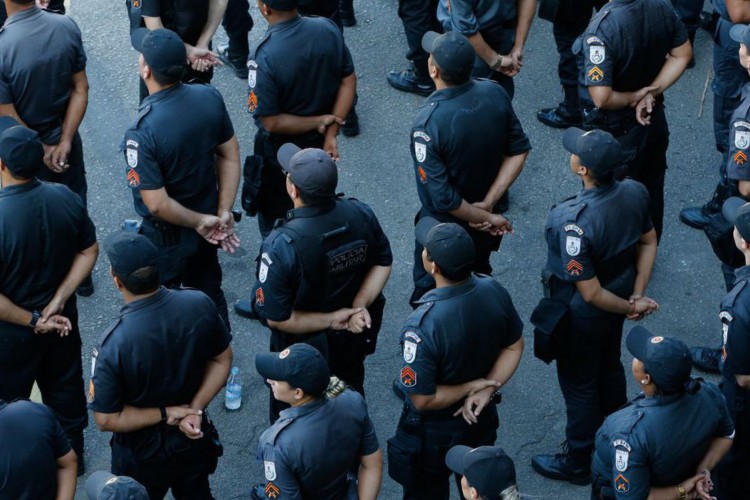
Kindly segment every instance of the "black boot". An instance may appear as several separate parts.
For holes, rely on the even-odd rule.
[[[703,229],[709,224],[711,216],[721,211],[724,201],[732,196],[734,190],[721,183],[716,186],[712,198],[706,204],[701,207],[688,207],[681,210],[679,216],[680,221],[689,226],[696,229]]]
[[[537,117],[540,122],[554,128],[559,128],[578,127],[582,125],[582,118],[579,103],[578,90],[577,86],[563,86],[564,96],[564,100],[555,108],[549,108],[543,109],[537,112]]]
[[[532,466],[535,471],[546,478],[566,481],[578,485],[585,485],[591,482],[591,455],[589,450],[571,451],[567,451],[567,442],[563,444],[563,453],[535,455],[532,459]]]
[[[403,71],[391,71],[387,76],[387,80],[390,85],[396,89],[401,91],[413,93],[426,97],[435,91],[435,85],[428,75],[421,74],[413,64],[408,69]]]

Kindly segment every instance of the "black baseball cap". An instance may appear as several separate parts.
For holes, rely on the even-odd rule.
[[[730,28],[729,34],[731,39],[737,42],[745,45],[750,48],[750,26],[743,24],[736,24]]]
[[[475,249],[473,241],[465,229],[456,223],[441,223],[430,217],[422,217],[417,224],[415,231],[417,240],[427,251],[431,259],[436,262],[445,275],[457,275],[468,271],[473,267],[475,256]]]
[[[262,0],[265,5],[273,9],[283,11],[290,11],[298,7],[298,0]]]
[[[286,382],[294,388],[301,388],[306,394],[315,395],[322,394],[328,386],[330,377],[330,371],[326,360],[316,348],[304,343],[296,343],[280,352],[258,353],[254,356],[256,369],[261,376],[267,379]]]
[[[473,449],[462,444],[451,448],[446,455],[445,462],[449,469],[465,477],[470,486],[474,487],[483,498],[490,499],[499,499],[501,493],[510,487],[516,485],[516,474],[513,461],[501,448],[492,446],[483,446]]]
[[[132,478],[127,476],[117,476],[107,471],[97,471],[90,475],[85,484],[85,490],[88,500],[148,500],[149,498],[146,488],[138,482]]]
[[[598,129],[587,131],[573,127],[567,129],[563,136],[563,145],[567,151],[579,157],[582,165],[592,170],[595,176],[606,174],[621,163],[623,159],[622,148],[619,142],[609,133]]]
[[[44,149],[37,132],[20,125],[16,120],[8,116],[2,116],[0,120],[0,158],[14,176],[27,179],[35,176],[43,163],[44,155]]]
[[[152,31],[145,28],[138,28],[131,35],[131,43],[134,48],[143,55],[145,60],[149,67],[158,72],[168,74],[172,74],[185,69],[187,57],[184,43],[175,32],[167,29],[157,29]]]
[[[651,376],[656,386],[666,394],[678,393],[683,390],[685,385],[690,379],[692,365],[690,352],[687,346],[681,341],[673,337],[655,336],[643,326],[635,326],[628,334],[626,341],[627,348],[630,353],[644,364],[645,371]]]
[[[750,203],[747,203],[743,198],[737,197],[731,197],[724,202],[722,209],[722,213],[726,220],[737,228],[740,235],[746,242],[750,243]]]
[[[111,267],[117,275],[124,278],[133,279],[132,273],[140,269],[150,267],[158,267],[159,256],[159,252],[155,246],[147,237],[131,231],[118,231],[108,236],[104,242],[104,248],[110,262]]]
[[[321,149],[313,148],[302,149],[291,143],[283,144],[277,154],[277,159],[282,168],[287,172],[293,184],[306,193],[318,197],[331,197],[335,195],[338,178],[337,166],[328,153]]]
[[[431,54],[441,71],[460,81],[467,80],[470,76],[474,66],[475,58],[475,50],[467,38],[459,33],[452,31],[447,32],[441,35],[433,31],[429,31],[423,35],[422,42],[422,47],[427,53]]]

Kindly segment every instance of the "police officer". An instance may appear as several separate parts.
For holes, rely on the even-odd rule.
[[[622,144],[627,157],[626,168],[617,177],[629,176],[645,185],[650,196],[650,214],[658,238],[662,233],[664,201],[664,179],[667,166],[666,155],[669,133],[664,111],[664,92],[681,76],[692,56],[692,49],[684,26],[677,17],[671,5],[661,0],[612,0],[597,13],[573,49],[583,58],[580,68],[581,100],[584,112],[584,127],[589,128],[601,128],[611,133]]]
[[[231,68],[237,76],[243,80],[247,78],[248,72],[246,64],[249,54],[249,50],[248,33],[252,30],[254,23],[249,11],[249,4],[248,0],[228,0],[225,13],[222,20],[222,24],[228,36],[228,43],[217,45],[217,52],[221,60]]]
[[[10,403],[0,399],[0,498],[5,499],[73,500],[76,488],[77,458],[52,411],[44,405],[21,399]]]
[[[171,487],[174,498],[211,498],[208,476],[215,470],[218,457],[214,442],[218,435],[203,411],[225,383],[232,362],[231,336],[213,301],[198,290],[172,290],[161,287],[158,267],[159,251],[145,236],[119,230],[108,237],[104,245],[110,264],[110,273],[125,302],[115,323],[104,332],[93,352],[89,403],[99,430],[112,432],[112,472],[117,475],[128,475],[145,486],[151,499],[163,498]]]
[[[524,47],[534,16],[536,5],[535,0],[506,0],[502,1],[490,0],[473,1],[469,0],[439,0],[437,16],[445,31],[455,31],[467,37],[476,52],[475,66],[471,76],[491,79],[499,83],[506,91],[512,100],[514,93],[514,85],[512,77],[518,73],[523,65]]]
[[[164,28],[152,31],[142,28],[133,33],[132,44],[140,53],[139,72],[151,94],[142,103],[133,125],[126,131],[122,146],[127,164],[127,183],[132,189],[136,212],[143,217],[142,231],[161,251],[160,272],[162,283],[170,287],[183,285],[200,289],[213,299],[226,323],[228,319],[226,301],[221,287],[222,275],[217,253],[219,244],[225,251],[233,252],[240,242],[234,232],[234,220],[231,212],[239,182],[239,149],[232,124],[220,93],[211,86],[186,84],[180,82],[185,64],[185,47],[177,34]]]
[[[63,14],[66,12],[64,0],[46,0],[37,2],[37,6],[43,9]],[[6,9],[4,2],[0,2],[0,25],[4,24],[8,17]]]
[[[507,291],[491,277],[472,274],[475,251],[472,239],[462,227],[454,223],[439,223],[428,216],[419,221],[416,230],[417,239],[424,247],[421,258],[423,266],[435,279],[437,288],[423,295],[418,307],[405,322],[401,334],[404,361],[399,378],[400,387],[406,394],[403,411],[394,437],[389,440],[388,453],[389,476],[404,487],[404,499],[449,499],[449,470],[445,464],[445,454],[452,445],[463,444],[474,447],[494,444],[498,422],[496,405],[499,401],[498,389],[506,384],[516,370],[523,352],[522,323]]]
[[[714,40],[713,59],[713,76],[712,88],[714,95],[713,110],[713,125],[716,148],[721,155],[719,167],[719,179],[711,199],[701,207],[688,207],[680,211],[679,219],[687,225],[699,229],[704,229],[708,225],[712,214],[721,217],[720,213],[723,202],[729,197],[737,194],[737,185],[727,177],[727,165],[732,161],[731,154],[733,129],[730,125],[733,113],[740,103],[744,86],[750,81],[746,66],[737,66],[737,52],[739,48],[739,40],[734,40],[729,33],[733,23],[750,23],[750,3],[745,0],[711,0],[717,20],[712,35]]]
[[[476,252],[473,271],[491,275],[490,254],[499,248],[502,232],[510,230],[510,224],[500,213],[503,199],[507,200],[507,190],[521,172],[531,146],[514,111],[507,93],[494,82],[470,78],[474,62],[474,51],[468,40],[459,33],[449,32],[441,36],[432,31],[424,36],[424,49],[431,54],[429,61],[430,74],[438,90],[422,105],[413,123],[411,134],[413,159],[417,189],[422,207],[416,218],[429,216],[445,222],[458,222],[468,231],[474,241]],[[414,275],[415,289],[411,299],[412,306],[421,295],[434,286],[434,281],[421,264],[422,246],[417,242],[415,246]],[[470,228],[470,224],[484,224],[496,233]]]
[[[331,377],[326,360],[317,349],[299,342],[280,352],[260,353],[255,355],[255,365],[258,372],[271,386],[274,398],[288,405],[277,421],[260,436],[257,457],[263,464],[266,483],[256,487],[252,494],[254,499],[276,498],[330,500],[348,498],[374,500],[378,497],[382,476],[383,459],[376,434],[363,397],[356,392],[349,389],[335,377]]]
[[[81,197],[85,207],[87,200],[87,187],[81,138],[78,129],[86,111],[88,99],[88,83],[86,73],[86,57],[79,28],[70,17],[38,8],[33,0],[8,1],[6,6],[9,17],[0,34],[0,115],[10,115],[23,125],[38,132],[45,148],[45,168],[38,172],[39,179],[63,183]],[[80,296],[90,296],[95,291],[90,275],[78,290]],[[29,39],[38,40],[37,44],[28,44]]]
[[[632,373],[643,392],[626,406],[607,418],[597,433],[593,465],[594,476],[592,488],[592,498],[677,498],[681,499],[712,498],[708,494],[712,488],[710,472],[732,445],[734,429],[726,404],[716,386],[698,379],[690,379],[691,366],[689,351],[684,343],[673,337],[654,336],[644,328],[639,326],[632,329],[627,336],[626,345],[633,356]]]
[[[268,31],[250,56],[248,82],[248,112],[253,113],[258,129],[255,138],[254,153],[261,166],[262,187],[258,196],[258,224],[262,237],[268,236],[276,219],[281,218],[293,206],[285,193],[285,178],[276,160],[277,151],[284,143],[291,142],[302,148],[322,148],[334,158],[338,159],[337,135],[353,104],[356,91],[356,77],[351,57],[338,27],[330,19],[299,17],[297,0],[269,0],[258,4],[260,11],[269,24]],[[317,40],[314,45],[308,40]]]
[[[516,473],[513,461],[501,448],[493,446],[481,446],[473,449],[462,445],[458,445],[451,448],[446,455],[446,466],[455,473],[461,475],[461,488],[464,499],[468,500],[487,499],[510,500],[520,500],[520,495],[516,482]]]
[[[536,116],[541,123],[556,128],[567,128],[573,126],[581,126],[582,120],[578,91],[578,67],[576,58],[572,51],[573,44],[586,28],[590,20],[593,9],[599,9],[605,4],[607,0],[541,0],[539,10],[539,17],[553,23],[553,34],[559,56],[558,71],[559,80],[563,90],[563,101],[554,108],[547,108],[539,110]]]
[[[626,402],[626,383],[620,356],[622,329],[625,318],[637,320],[657,309],[659,304],[644,296],[657,254],[656,234],[648,214],[648,195],[643,185],[632,180],[614,181],[614,173],[622,157],[622,147],[612,135],[601,130],[585,131],[572,127],[563,135],[563,146],[571,153],[570,170],[582,180],[583,190],[554,207],[548,217],[545,230],[548,251],[546,269],[551,294],[568,305],[570,318],[567,331],[562,334],[556,360],[558,379],[566,404],[567,423],[566,430],[567,449],[561,454],[535,456],[532,460],[533,469],[545,477],[581,484],[590,483],[590,458],[596,430],[604,418]],[[618,227],[616,233],[605,228]]]
[[[3,187],[0,191],[0,232],[3,236],[0,246],[0,261],[14,264],[1,266],[0,280],[0,398],[10,401],[20,397],[29,397],[36,380],[46,404],[55,414],[78,457],[79,473],[83,474],[83,430],[88,424],[82,378],[81,346],[75,290],[91,271],[98,255],[95,229],[80,198],[60,184],[40,182],[35,174],[43,167],[44,149],[37,133],[19,125],[9,117],[1,117],[0,123],[0,177]]]
[[[719,318],[723,327],[723,348],[720,355],[720,366],[723,377],[721,391],[726,399],[736,432],[731,450],[719,467],[718,481],[720,498],[742,498],[747,490],[745,478],[750,471],[750,430],[748,426],[750,411],[750,290],[747,286],[750,275],[750,207],[745,199],[731,198],[724,203],[723,211],[733,228],[734,241],[738,250],[742,253],[744,260],[743,265],[736,270],[736,280],[734,286],[721,302]]]
[[[364,358],[375,350],[375,341],[380,328],[385,301],[382,291],[390,275],[393,258],[389,242],[374,214],[368,206],[358,200],[336,196],[337,167],[328,154],[320,149],[300,149],[289,142],[279,150],[278,161],[286,176],[286,190],[294,206],[263,243],[259,255],[253,305],[255,313],[271,328],[270,351],[278,352],[298,342],[312,343],[328,359],[331,372],[357,391],[364,394]],[[271,398],[271,422],[275,421],[283,405]]]
[[[427,64],[429,55],[422,47],[422,40],[425,34],[430,31],[442,32],[442,25],[437,19],[437,7],[440,0],[398,0],[398,14],[402,21],[407,42],[408,50],[406,57],[410,62],[409,67],[401,71],[396,70],[388,72],[387,81],[392,87],[400,91],[409,92],[424,96],[428,96],[436,89],[430,77]]]

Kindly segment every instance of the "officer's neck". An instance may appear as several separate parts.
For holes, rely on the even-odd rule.
[[[289,406],[296,407],[302,406],[315,400],[316,398],[313,396],[309,395],[305,395],[302,399],[296,400],[291,401]]]
[[[273,14],[267,18],[269,25],[273,25],[285,22],[293,19],[299,16],[298,11],[299,10],[295,9],[291,11],[273,11]]]
[[[593,179],[588,175],[583,175],[582,178],[581,176],[584,190],[592,189],[598,187]]]
[[[750,266],[750,248],[746,250],[743,250],[743,253],[745,260],[745,264],[746,266]]]
[[[6,8],[8,17],[12,16],[16,13],[28,10],[35,7],[37,3],[33,2],[26,5],[21,5],[17,4],[10,0],[6,0],[4,1]]]
[[[454,281],[446,279],[443,275],[439,273],[432,274],[436,284],[436,288],[440,288],[463,285],[470,278],[468,277],[463,280],[459,281]]]
[[[161,85],[153,78],[149,78],[145,80],[145,82],[147,88],[150,96],[151,96],[161,91],[166,90],[175,86],[179,84],[180,82],[171,83],[167,85]]]
[[[124,301],[127,304],[140,300],[148,298],[156,294],[160,289],[160,287],[153,291],[143,294],[133,294],[123,287],[120,289],[122,293]]]
[[[10,186],[27,184],[35,179],[34,177],[27,179],[17,179],[12,176],[7,168],[4,168],[0,176],[0,188],[10,187]]]

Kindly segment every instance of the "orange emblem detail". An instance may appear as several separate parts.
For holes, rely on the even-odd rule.
[[[602,71],[598,66],[594,66],[591,70],[589,70],[587,74],[589,78],[592,82],[597,82],[601,81],[604,75]]]
[[[416,383],[417,379],[417,375],[414,371],[410,366],[405,366],[401,371],[401,381],[404,386],[409,387],[413,387]]]
[[[248,102],[247,106],[249,112],[255,112],[258,106],[258,100],[257,96],[254,91],[255,90],[251,90],[248,96]]]
[[[266,496],[269,498],[278,498],[280,491],[276,485],[275,485],[271,482],[270,482],[266,485],[265,490]]]
[[[138,174],[135,170],[131,168],[128,172],[127,175],[127,179],[129,186],[134,188],[140,185],[140,178]]]
[[[568,272],[571,276],[578,276],[582,273],[583,269],[583,267],[580,263],[575,260],[570,260],[566,267],[566,268]]]
[[[734,161],[737,165],[743,165],[748,162],[747,161],[748,159],[746,154],[742,151],[738,151],[733,157]]]
[[[419,166],[418,169],[418,174],[420,179],[423,184],[427,182],[427,175],[425,171],[422,166]]]
[[[90,403],[94,401],[94,397],[95,393],[94,387],[93,380],[90,380],[89,388],[88,393],[88,402]]]
[[[256,292],[256,304],[259,306],[263,306],[265,301],[264,294],[262,288],[258,288]]]

